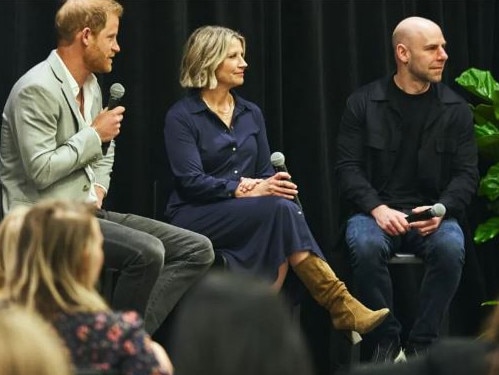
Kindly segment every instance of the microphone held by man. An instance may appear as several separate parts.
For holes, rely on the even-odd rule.
[[[421,212],[409,214],[406,218],[407,222],[412,223],[412,222],[428,220],[433,218],[436,217],[442,217],[446,214],[446,209],[444,205],[440,203],[436,203],[431,207]]]
[[[125,93],[125,88],[119,83],[114,83],[110,88],[110,94],[108,103],[107,108],[108,111],[112,111],[115,108],[120,104],[121,100]],[[102,151],[103,155],[106,155],[110,145],[111,140],[102,143]],[[119,133],[119,128],[118,131]]]
[[[280,152],[274,152],[273,154],[272,152],[270,159],[275,171],[278,172],[284,172],[288,173],[288,170],[285,164],[285,156]],[[295,195],[293,201],[297,204],[299,208],[303,211],[302,205],[299,199],[298,195]]]

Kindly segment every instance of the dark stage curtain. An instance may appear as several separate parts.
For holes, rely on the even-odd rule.
[[[99,77],[105,94],[113,82],[120,82],[127,88],[123,102],[127,110],[121,133],[117,141],[117,154],[112,186],[107,202],[108,209],[151,216],[157,211],[153,182],[163,177],[165,169],[162,128],[164,116],[169,106],[184,94],[178,83],[178,69],[183,43],[194,28],[207,24],[218,24],[239,30],[247,39],[247,60],[249,64],[245,85],[238,90],[240,94],[260,105],[267,120],[267,128],[272,151],[281,150],[286,156],[287,165],[300,189],[300,197],[310,225],[325,253],[333,258],[340,225],[339,202],[333,173],[336,133],[347,96],[356,88],[394,70],[390,39],[393,28],[404,16],[417,15],[432,19],[441,25],[448,43],[447,51],[449,55],[444,81],[464,94],[453,81],[464,70],[470,66],[490,70],[499,80],[499,5],[493,0],[122,0],[125,10],[119,37],[122,52],[115,58],[113,73]],[[5,103],[10,87],[26,70],[46,57],[54,46],[53,16],[60,2],[56,0],[1,0],[0,5],[0,28],[4,44],[0,68],[0,104]],[[478,298],[493,298],[499,292],[497,250],[497,242],[475,248],[467,274],[468,286],[458,296],[458,334],[475,334],[482,315],[476,308]],[[320,327],[316,334],[317,358],[328,351],[329,339],[326,328]],[[470,228],[485,217],[484,203],[477,199],[470,212]],[[317,359],[319,370],[327,373],[332,364]]]

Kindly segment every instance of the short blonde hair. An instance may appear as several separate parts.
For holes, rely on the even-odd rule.
[[[0,288],[4,286],[5,280],[13,271],[15,264],[20,230],[24,220],[24,218],[29,208],[25,206],[18,206],[9,212],[4,218],[0,224]]]
[[[121,17],[123,13],[123,8],[116,0],[66,0],[56,14],[55,21],[55,25],[57,36],[59,42],[63,41],[68,43],[72,42],[77,33],[87,27],[91,30],[93,34],[97,34],[105,27],[107,20],[108,13],[114,14],[118,17]]]
[[[184,51],[181,63],[180,80],[180,85],[185,88],[207,88],[212,89],[216,88],[218,83],[214,72],[227,56],[227,52],[232,39],[235,38],[241,42],[244,55],[246,46],[244,37],[237,32],[228,28],[220,26],[204,26],[195,30],[188,39],[184,47]]]
[[[73,373],[69,352],[53,328],[39,316],[17,306],[9,306],[0,308],[0,374],[17,375],[69,375]]]
[[[34,205],[26,215],[20,233],[17,255],[13,272],[5,281],[5,293],[9,299],[30,310],[37,311],[46,319],[52,320],[57,313],[62,312],[66,313],[108,311],[108,307],[93,285],[89,285],[90,272],[83,261],[88,248],[95,245],[96,238],[95,229],[98,224],[93,212],[94,208],[87,204],[62,200],[46,200]]]

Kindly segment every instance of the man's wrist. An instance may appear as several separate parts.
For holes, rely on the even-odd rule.
[[[93,129],[94,132],[98,139],[100,144],[102,145],[102,141],[100,136],[94,125],[91,125],[90,128]]]

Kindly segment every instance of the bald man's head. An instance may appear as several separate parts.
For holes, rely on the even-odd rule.
[[[409,92],[418,92],[419,88],[427,89],[429,83],[441,81],[443,72],[448,55],[445,50],[446,42],[441,30],[439,26],[433,21],[419,17],[410,17],[401,21],[396,27],[393,33],[392,40],[394,51],[394,55],[397,67],[397,73],[394,79]]]
[[[410,17],[401,21],[396,27],[392,35],[392,45],[395,50],[397,45],[401,43],[406,45],[410,45],[413,40],[417,37],[429,32],[434,32],[437,30],[441,33],[440,27],[434,22],[428,19],[420,17]]]

